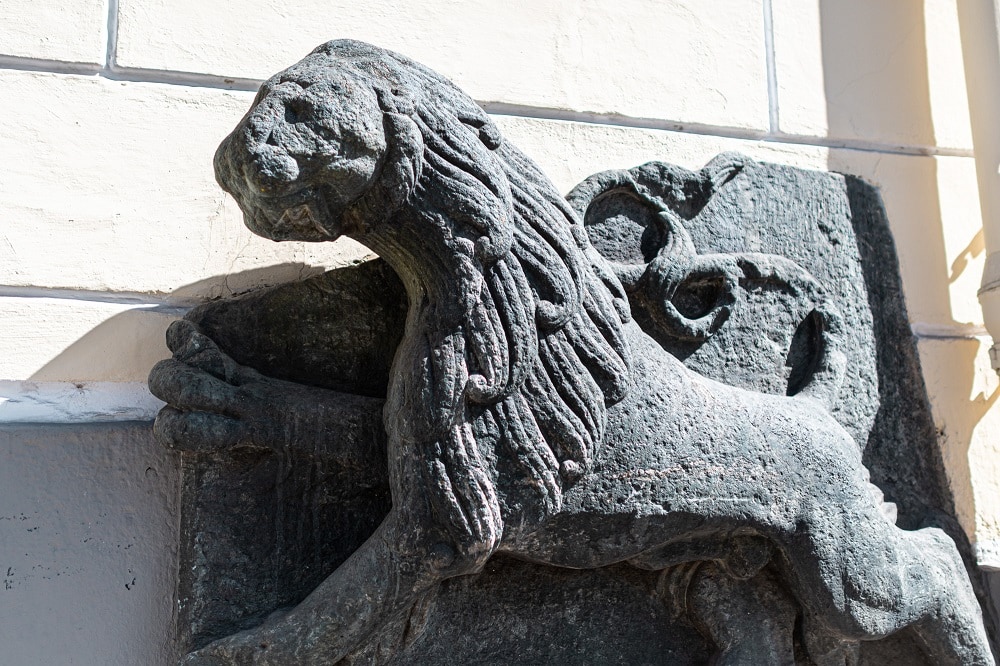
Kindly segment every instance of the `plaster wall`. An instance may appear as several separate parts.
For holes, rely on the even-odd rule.
[[[900,257],[905,294],[960,519],[984,567],[1000,568],[1000,412],[978,300],[984,248],[958,16],[950,0],[627,0],[352,2],[249,0],[238,5],[187,0],[76,0],[64,3],[0,0],[0,156],[0,440],[6,448],[1,516],[32,515],[40,531],[66,527],[67,541],[45,541],[34,532],[13,530],[0,539],[0,572],[56,559],[77,563],[77,577],[23,577],[15,589],[0,589],[0,613],[9,613],[15,598],[60,600],[67,632],[75,621],[90,651],[66,662],[64,643],[27,632],[31,607],[4,620],[4,644],[29,645],[15,663],[167,663],[172,656],[161,629],[168,623],[174,537],[164,526],[172,517],[177,461],[153,451],[143,425],[97,426],[93,423],[151,419],[160,405],[143,386],[150,366],[167,354],[162,331],[191,304],[309,275],[366,256],[365,248],[346,242],[331,247],[264,241],[244,230],[237,207],[214,183],[210,162],[216,145],[247,109],[260,79],[294,62],[327,38],[354,37],[399,50],[453,78],[496,116],[506,135],[536,159],[564,192],[591,173],[660,158],[696,169],[721,150],[738,150],[758,159],[858,175],[881,188]],[[157,523],[127,565],[113,550],[88,550],[68,526],[79,516],[115,515],[105,539],[122,541],[121,512]],[[154,492],[110,492],[148,466],[159,471]],[[147,571],[156,584],[125,595],[117,586],[123,567]],[[62,467],[77,469],[75,484],[50,474]],[[86,599],[104,614],[100,620],[81,611]],[[135,635],[135,652],[115,644]]]

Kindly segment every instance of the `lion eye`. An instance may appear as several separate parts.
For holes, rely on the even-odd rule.
[[[306,101],[301,98],[296,98],[286,102],[285,107],[284,119],[286,123],[292,124],[306,121],[311,111],[311,105]]]

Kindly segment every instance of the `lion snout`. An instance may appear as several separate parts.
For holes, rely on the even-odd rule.
[[[264,144],[257,147],[251,154],[245,176],[253,192],[269,196],[281,195],[287,192],[293,184],[297,182],[300,173],[298,162],[281,149],[269,144]]]

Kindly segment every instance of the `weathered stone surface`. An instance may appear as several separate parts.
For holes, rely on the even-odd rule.
[[[406,300],[402,285],[388,266],[382,261],[369,261],[354,267],[331,271],[304,281],[250,293],[240,298],[209,303],[194,309],[186,316],[238,362],[255,368],[267,375],[304,384],[370,396],[384,397],[393,355],[402,337],[406,311]]]
[[[333,465],[327,452],[292,449],[278,453],[256,450],[212,454],[196,459],[186,457],[182,468],[184,507],[181,525],[179,624],[181,644],[187,648],[258,623],[275,610],[298,602],[367,539],[389,510],[390,502],[384,459],[385,444],[380,425],[381,401],[344,398],[343,414],[329,413],[343,442],[366,454],[363,465],[351,466],[340,456]],[[373,444],[371,452],[362,451],[365,441]]]
[[[977,604],[955,545],[939,530],[902,531],[861,461],[862,447],[912,525],[947,507],[913,355],[905,324],[890,242],[874,252],[864,244],[888,238],[876,196],[843,179],[724,158],[695,175],[663,164],[592,179],[573,195],[586,227],[532,163],[505,140],[485,114],[448,82],[404,58],[357,42],[331,42],[264,85],[256,105],[216,155],[219,180],[240,202],[251,230],[276,240],[332,240],[345,233],[381,254],[407,287],[407,323],[387,376],[385,357],[397,332],[354,311],[341,320],[347,328],[316,326],[316,340],[386,340],[373,351],[334,344],[316,373],[322,342],[301,344],[310,312],[338,316],[337,288],[317,297],[317,282],[278,289],[227,305],[225,318],[207,308],[167,333],[174,359],[156,366],[149,383],[168,404],[155,428],[163,443],[190,453],[184,529],[196,575],[185,584],[194,644],[254,622],[331,572],[301,603],[250,631],[217,640],[187,657],[194,663],[450,662],[703,663],[714,655],[726,663],[845,663],[914,663],[920,659],[915,630],[935,663],[993,663]],[[366,269],[387,298],[371,312],[383,323],[400,311],[397,283],[376,266]],[[392,508],[373,534],[341,563],[387,506],[377,502],[386,465]],[[375,393],[382,375],[388,379],[381,440],[377,402],[321,387]],[[372,491],[361,520],[351,522],[340,510],[364,499],[358,488]],[[599,621],[616,613],[633,621],[628,634]],[[356,491],[333,493],[334,478],[349,478]],[[286,367],[268,347],[294,349]],[[863,642],[898,631],[891,646]],[[324,283],[350,286],[357,276],[342,275]],[[607,197],[624,188],[628,197],[612,207]],[[240,334],[277,321],[275,332]],[[499,562],[494,553],[536,563]]]
[[[737,257],[760,252],[792,260],[805,274],[785,266],[799,282],[798,292],[810,291],[802,282],[812,275],[842,319],[839,347],[849,360],[838,399],[831,412],[862,448],[876,484],[900,507],[900,525],[913,530],[932,514],[951,525],[951,519],[937,513],[953,514],[915,348],[907,319],[894,244],[877,191],[858,178],[757,162],[729,154],[716,159],[698,174],[656,162],[632,171],[654,173],[664,200],[679,201],[673,190],[689,192],[685,200],[674,204],[698,254]],[[740,278],[740,302],[717,332],[707,340],[684,340],[660,331],[649,312],[649,296],[641,292],[629,294],[636,318],[659,343],[697,372],[726,383],[768,393],[784,393],[799,384],[816,352],[815,293],[791,293],[787,282],[758,272]],[[661,244],[648,228],[652,212],[621,192],[602,197],[587,212],[586,224],[596,247],[612,261],[633,252],[635,243],[622,240],[638,237],[654,255]],[[699,308],[698,289],[706,283],[692,279],[681,284],[674,300]],[[741,166],[716,190],[705,180],[736,162]],[[584,198],[589,186],[585,182],[570,195],[571,200]],[[610,240],[605,226],[617,230]]]

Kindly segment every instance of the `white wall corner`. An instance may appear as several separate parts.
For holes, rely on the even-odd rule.
[[[995,572],[1000,571],[1000,539],[989,539],[991,540],[979,541],[973,546],[976,562],[981,569],[988,571]]]
[[[0,423],[69,423],[131,421],[137,420],[144,421],[152,420],[164,403],[153,396],[144,382],[56,382],[0,381]]]

